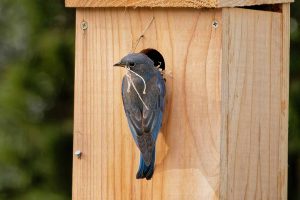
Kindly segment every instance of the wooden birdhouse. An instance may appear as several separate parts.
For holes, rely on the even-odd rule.
[[[116,1],[94,0],[66,0],[66,7],[76,7],[76,21],[74,143],[73,176],[73,200],[149,199],[158,200],[193,200],[224,199],[228,200],[253,199],[287,199],[288,112],[289,58],[289,4],[292,0],[148,0],[122,0]],[[151,180],[136,180],[135,175],[138,166],[139,154],[129,130],[122,103],[121,92],[121,82],[125,71],[112,65],[133,50],[137,52],[148,48],[155,49],[164,57],[167,93],[163,124],[157,141],[155,173]]]

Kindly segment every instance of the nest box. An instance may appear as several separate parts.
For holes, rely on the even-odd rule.
[[[80,157],[74,155],[73,164],[73,200],[149,199],[158,200],[180,199],[185,200],[234,199],[287,199],[288,110],[289,58],[289,4],[292,0],[149,0],[66,0],[66,7],[76,7],[75,95],[74,128],[74,152],[80,152]],[[129,53],[133,49],[144,30],[144,34],[136,48],[136,53],[150,47],[161,53],[165,62],[167,91],[163,125],[158,138],[156,164],[153,179],[149,181],[135,179],[135,174],[138,167],[139,154],[129,130],[123,109],[121,94],[122,69],[113,68],[113,64]]]

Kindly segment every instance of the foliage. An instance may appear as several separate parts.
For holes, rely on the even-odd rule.
[[[55,200],[70,199],[71,183],[72,133],[73,88],[74,30],[74,10],[64,8],[64,0],[0,0],[0,11],[1,15],[0,22],[0,115],[0,199],[10,200],[31,199]]]
[[[300,7],[300,1],[295,1],[291,7],[291,41],[290,74],[290,91],[289,114],[289,169],[288,167],[289,173],[289,199],[293,200],[300,199],[300,61],[299,57],[300,53],[300,32],[299,27],[300,19],[300,15],[299,11]]]

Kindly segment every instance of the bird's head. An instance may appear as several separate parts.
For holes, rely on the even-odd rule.
[[[149,57],[142,53],[131,53],[122,58],[121,61],[113,65],[113,66],[126,67],[131,68],[129,69],[134,70],[135,67],[142,64],[147,65],[154,66],[154,64],[152,60]]]

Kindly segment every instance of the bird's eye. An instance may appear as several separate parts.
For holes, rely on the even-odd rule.
[[[133,67],[135,65],[134,62],[130,62],[127,64],[131,67]]]

